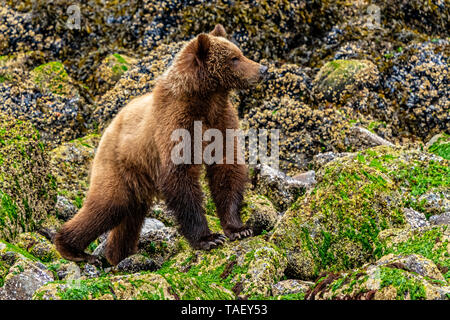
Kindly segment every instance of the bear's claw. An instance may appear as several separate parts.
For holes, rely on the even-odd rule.
[[[209,250],[213,249],[221,245],[226,241],[226,237],[221,234],[215,233],[201,238],[201,240],[196,243],[194,247],[197,249],[204,250],[208,251]]]
[[[230,240],[230,241],[239,240],[244,238],[249,237],[253,235],[253,231],[249,228],[244,228],[244,229],[239,231],[230,233],[227,235]]]

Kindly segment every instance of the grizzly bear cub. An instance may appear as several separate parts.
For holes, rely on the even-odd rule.
[[[146,213],[155,197],[162,196],[167,206],[176,216],[181,232],[193,248],[207,250],[214,248],[224,243],[225,236],[210,232],[202,205],[203,194],[199,181],[202,164],[175,164],[171,159],[171,151],[177,142],[171,141],[172,131],[181,128],[193,133],[195,121],[202,121],[203,130],[210,128],[218,129],[225,135],[226,129],[238,129],[239,124],[237,114],[229,99],[230,90],[247,88],[261,80],[268,68],[244,57],[236,45],[226,39],[226,32],[220,24],[210,33],[199,35],[188,43],[177,55],[168,70],[158,79],[153,91],[133,100],[120,111],[105,131],[102,137],[92,165],[89,190],[82,208],[71,220],[64,224],[55,237],[56,247],[64,258],[75,261],[97,262],[97,258],[84,252],[85,248],[102,233],[111,230],[107,239],[105,255],[108,261],[114,265],[137,251],[138,238]],[[253,235],[251,230],[243,225],[239,214],[247,175],[246,165],[223,160],[223,164],[215,163],[206,166],[206,174],[224,233],[231,241]],[[237,148],[235,144],[234,153],[237,160]]]

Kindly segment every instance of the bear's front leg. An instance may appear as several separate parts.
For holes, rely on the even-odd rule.
[[[245,189],[245,185],[248,180],[246,165],[236,164],[214,164],[207,167],[207,175],[211,192],[225,235],[232,241],[251,236],[253,233],[251,229],[243,225],[240,215],[241,206]]]
[[[214,248],[224,243],[226,239],[223,235],[211,232],[208,226],[203,207],[202,205],[203,195],[199,182],[200,167],[192,165],[172,165],[165,170],[161,176],[161,190],[165,198],[167,207],[174,212],[176,217],[182,234],[189,242],[194,249],[209,250]]]

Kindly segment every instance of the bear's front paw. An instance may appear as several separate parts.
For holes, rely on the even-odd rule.
[[[245,226],[238,229],[230,230],[225,230],[225,233],[230,240],[230,241],[239,240],[244,238],[249,237],[253,235],[253,231],[248,227],[245,227]]]
[[[214,233],[209,235],[201,237],[197,242],[192,245],[196,249],[205,250],[207,251],[215,248],[221,245],[226,241],[226,237],[224,235],[216,233]]]

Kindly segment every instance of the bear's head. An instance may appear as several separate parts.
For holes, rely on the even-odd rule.
[[[218,24],[209,34],[202,33],[188,43],[179,53],[175,58],[172,67],[167,71],[167,76],[172,88],[179,93],[186,94],[194,94],[207,95],[216,92],[237,89],[245,89],[250,87],[263,79],[267,72],[267,67],[260,64],[245,57],[240,49],[233,43],[226,39],[226,32],[222,25]]]

